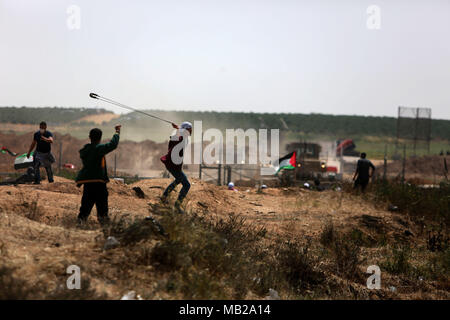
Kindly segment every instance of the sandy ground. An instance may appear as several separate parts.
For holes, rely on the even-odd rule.
[[[104,239],[96,220],[95,208],[90,217],[89,228],[85,230],[76,229],[75,223],[80,204],[82,189],[77,188],[73,181],[58,177],[52,185],[44,182],[39,186],[28,185],[8,186],[0,186],[0,261],[8,265],[18,267],[17,273],[22,278],[33,283],[43,281],[50,287],[56,287],[67,280],[66,269],[69,265],[76,264],[85,270],[89,270],[93,287],[115,300],[125,293],[123,287],[132,288],[139,283],[139,278],[142,273],[152,273],[151,267],[140,266],[130,270],[131,281],[126,284],[103,279],[105,258],[110,264],[119,263],[118,252],[103,252],[102,247]],[[186,209],[220,218],[232,214],[244,216],[249,224],[263,226],[268,230],[268,239],[281,238],[298,238],[317,237],[327,222],[332,220],[338,228],[349,229],[357,226],[361,228],[361,216],[366,215],[380,218],[387,229],[387,236],[404,233],[405,225],[414,233],[418,232],[404,217],[385,210],[385,206],[376,207],[362,197],[338,191],[317,192],[298,188],[269,188],[260,193],[254,188],[241,188],[237,191],[230,191],[225,187],[212,185],[192,178],[192,186],[186,201]],[[148,215],[150,206],[157,203],[164,187],[170,183],[170,179],[141,180],[133,185],[125,185],[116,181],[109,183],[109,203],[111,218],[127,215],[140,218]],[[380,251],[370,250],[366,253],[368,265],[380,257]],[[145,194],[145,199],[138,198],[132,188],[140,187]],[[409,293],[404,298],[414,297]],[[172,298],[165,295],[158,298]]]

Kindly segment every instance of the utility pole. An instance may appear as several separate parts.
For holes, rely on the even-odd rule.
[[[418,136],[418,131],[419,113],[419,108],[416,108],[416,114],[414,130],[414,156],[416,156],[416,147]]]
[[[118,177],[117,176],[116,167],[117,169],[117,154],[114,154],[114,178]]]
[[[60,172],[62,168],[62,149],[63,143],[61,140],[59,147],[60,147],[59,150],[59,164],[58,168]]]
[[[201,140],[200,144],[201,142],[200,151],[200,156],[199,163],[200,161],[199,168],[199,177],[200,181],[202,177],[202,173],[203,157],[203,131],[201,134]]]
[[[386,181],[387,167],[387,145],[385,145],[384,159],[383,172],[383,181]]]
[[[403,156],[402,171],[402,182],[404,185],[405,181],[405,173],[406,157],[406,144],[404,144]]]

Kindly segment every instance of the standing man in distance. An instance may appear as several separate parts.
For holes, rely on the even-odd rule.
[[[34,133],[33,140],[30,146],[29,150],[27,154],[27,158],[29,158],[32,151],[36,147],[34,155],[34,161],[33,163],[35,178],[34,184],[40,184],[40,166],[44,167],[47,173],[48,183],[53,183],[54,182],[52,169],[51,165],[55,162],[55,158],[51,152],[51,145],[53,142],[53,134],[49,131],[47,131],[47,124],[43,120],[40,124],[40,130]]]
[[[362,192],[365,192],[365,188],[366,188],[369,182],[370,177],[372,177],[375,171],[375,167],[370,160],[366,159],[366,152],[365,154],[364,152],[360,154],[361,158],[358,160],[356,170],[353,178],[354,184],[354,189],[358,188],[360,185]],[[370,174],[370,168],[372,168],[372,172]]]

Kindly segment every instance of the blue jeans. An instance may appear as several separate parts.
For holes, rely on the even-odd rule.
[[[170,192],[172,192],[176,187],[180,182],[182,184],[182,188],[179,194],[178,199],[179,201],[183,201],[183,200],[186,196],[191,186],[185,174],[180,170],[168,169],[169,172],[173,175],[175,179],[165,190],[163,194],[163,196],[168,196]]]

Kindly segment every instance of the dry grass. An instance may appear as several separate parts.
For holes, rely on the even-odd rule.
[[[130,290],[134,290],[146,299],[263,299],[271,288],[275,289],[283,299],[290,299],[449,298],[449,292],[447,271],[450,266],[446,226],[420,236],[419,228],[406,212],[392,213],[385,210],[387,203],[373,204],[373,193],[362,196],[344,192],[315,192],[293,188],[286,190],[269,188],[259,195],[254,188],[249,192],[233,192],[195,180],[186,206],[187,214],[179,215],[172,211],[171,207],[158,204],[159,187],[168,184],[168,180],[144,181],[134,185],[110,184],[110,212],[112,222],[109,228],[101,229],[95,219],[95,209],[86,228],[76,228],[75,223],[81,195],[79,189],[60,178],[54,185],[6,187],[0,195],[0,265],[8,280],[19,283],[22,291],[4,290],[2,297],[32,298],[93,299],[103,298],[117,299]],[[80,265],[84,290],[76,292],[65,289],[66,267],[72,264]],[[370,292],[365,286],[367,265],[377,264],[382,268],[383,278],[382,290]],[[107,236],[115,236],[121,242],[117,248],[105,251],[103,245]],[[139,199],[131,189],[138,185],[145,193],[146,199]],[[401,253],[404,243],[412,243],[410,250]],[[401,288],[395,294],[389,291],[389,285]],[[154,217],[153,221],[143,220],[148,213]],[[404,236],[406,228],[412,232],[413,236]],[[42,212],[37,214],[27,216],[27,212]],[[38,284],[43,290],[34,291]],[[202,205],[198,204],[200,194]]]

